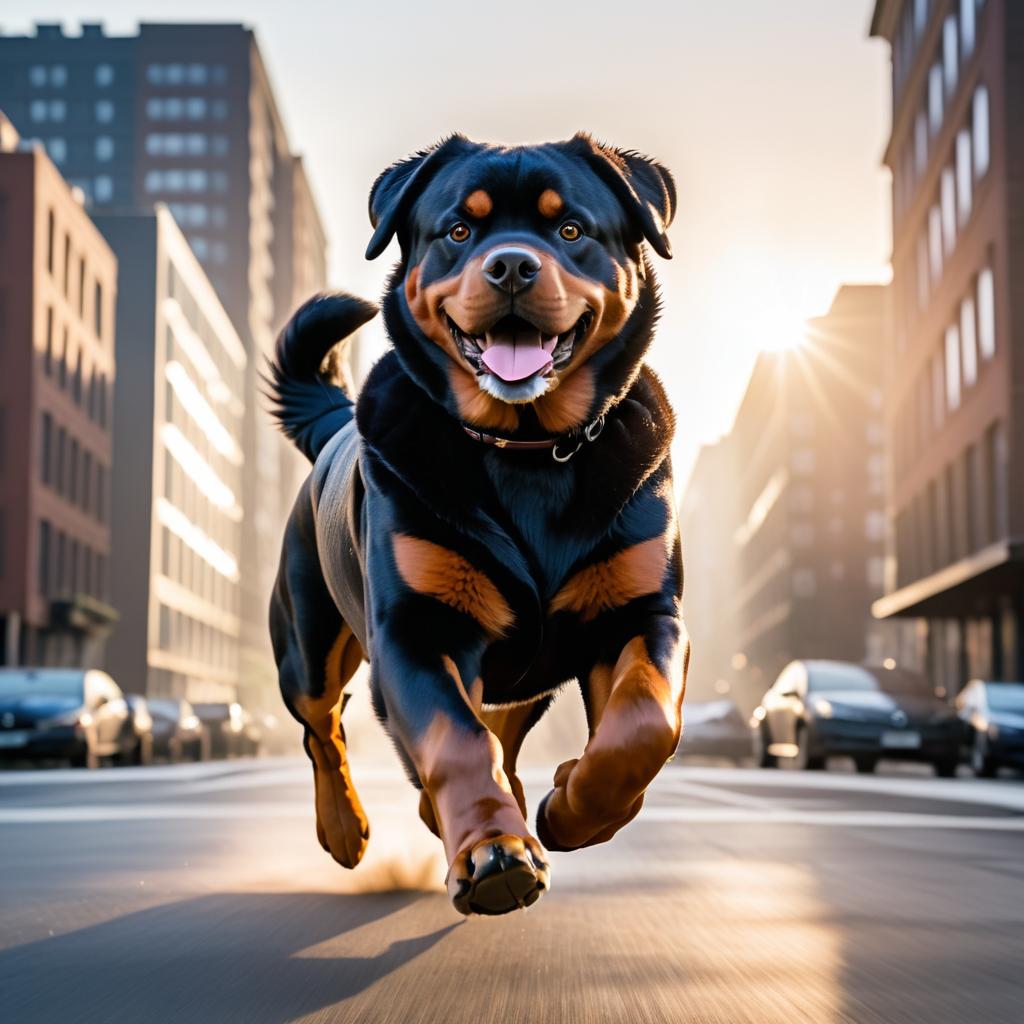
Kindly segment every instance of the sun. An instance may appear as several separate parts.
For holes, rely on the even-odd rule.
[[[759,348],[763,351],[771,353],[793,352],[799,349],[806,343],[808,336],[808,326],[806,320],[793,310],[781,306],[764,310],[763,317],[755,315],[755,337]]]

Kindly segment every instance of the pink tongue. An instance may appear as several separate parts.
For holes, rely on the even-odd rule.
[[[504,332],[496,336],[488,335],[489,346],[483,351],[482,360],[489,371],[507,382],[513,382],[522,380],[548,368],[552,363],[552,357],[542,344],[539,331],[523,331],[518,333]]]

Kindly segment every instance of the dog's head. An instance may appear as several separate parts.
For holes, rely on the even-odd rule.
[[[430,393],[465,421],[484,427],[515,429],[529,407],[543,428],[554,431],[574,429],[605,410],[636,377],[656,314],[657,299],[642,242],[647,241],[663,258],[671,255],[666,231],[675,210],[675,190],[669,171],[636,153],[610,149],[581,134],[566,142],[513,148],[482,145],[457,135],[388,169],[375,181],[370,198],[370,216],[375,229],[366,257],[378,257],[397,234],[402,254],[384,304],[389,330],[404,365]]]

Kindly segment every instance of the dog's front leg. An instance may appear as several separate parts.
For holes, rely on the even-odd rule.
[[[614,665],[598,665],[590,677],[588,698],[593,734],[581,758],[559,766],[552,789],[537,812],[538,835],[549,850],[569,850],[606,841],[640,812],[645,790],[678,745],[689,643],[680,619],[670,616],[655,616],[641,633],[626,643]]]
[[[408,658],[397,643],[388,644],[373,666],[373,686],[386,705],[388,726],[414,766],[423,790],[424,818],[436,827],[445,847],[449,870],[447,880],[448,892],[457,910],[463,913],[499,914],[532,904],[549,887],[549,869],[541,847],[530,833],[503,767],[503,750],[496,736],[484,726],[476,712],[471,694],[478,687],[465,688],[459,666],[448,656],[439,656],[432,668]]]

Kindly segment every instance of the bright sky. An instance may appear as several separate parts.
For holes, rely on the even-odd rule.
[[[34,20],[63,21],[70,32],[80,20],[104,20],[109,32],[130,32],[138,21],[241,21],[256,28],[294,149],[305,155],[331,243],[332,285],[378,298],[391,261],[387,256],[370,265],[361,257],[370,233],[365,201],[372,180],[384,166],[456,129],[481,140],[517,143],[566,137],[582,127],[608,142],[656,155],[675,173],[681,204],[672,232],[675,259],[658,265],[666,310],[651,360],[667,384],[678,414],[677,478],[684,480],[699,446],[728,430],[758,350],[783,346],[804,319],[824,312],[840,282],[882,282],[889,278],[889,180],[880,163],[889,125],[888,48],[866,36],[873,0],[657,0],[628,4],[591,0],[521,0],[512,7],[462,0],[282,3],[278,0],[6,0],[0,20],[5,33],[25,32]]]

